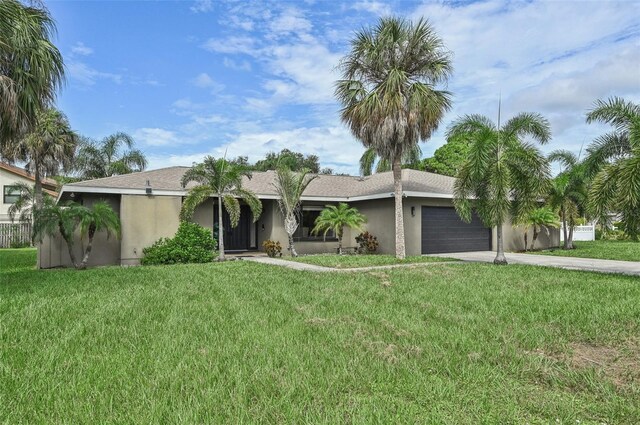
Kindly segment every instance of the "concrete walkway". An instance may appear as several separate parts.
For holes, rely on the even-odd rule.
[[[242,260],[265,264],[273,265],[290,268],[290,269],[314,272],[355,272],[379,270],[407,267],[425,266],[449,264],[463,264],[463,262],[451,261],[432,262],[410,263],[375,266],[344,268],[337,268],[327,267],[287,260],[267,257],[243,257]]]
[[[584,258],[553,256],[529,254],[507,253],[505,255],[509,264],[523,264],[544,266],[575,270],[592,271],[607,273],[618,273],[637,276],[640,276],[640,262],[622,261]],[[449,253],[443,254],[433,254],[433,256],[446,257],[472,262],[493,262],[496,253],[491,251],[482,251],[478,252]]]

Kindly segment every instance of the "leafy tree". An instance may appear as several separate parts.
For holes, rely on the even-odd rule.
[[[448,176],[455,177],[468,156],[470,146],[468,141],[464,139],[452,139],[447,141],[444,145],[435,150],[433,157],[424,159],[419,165],[422,170]]]
[[[320,167],[318,157],[315,155],[309,155],[305,156],[301,153],[292,151],[288,149],[284,149],[278,153],[272,152],[267,154],[265,159],[257,161],[253,167],[254,171],[259,171],[276,170],[282,167],[286,167],[292,171],[300,171],[307,169],[310,173],[317,174],[320,172]]]
[[[606,101],[598,100],[593,108],[587,115],[587,123],[602,122],[614,126],[614,131],[603,135],[594,140],[588,148],[587,169],[594,176],[589,192],[589,208],[597,218],[612,213],[620,213],[622,217],[622,226],[625,233],[635,240],[639,240],[640,234],[640,105],[614,96]]]
[[[538,148],[522,140],[526,135],[542,144],[547,143],[551,137],[549,122],[538,114],[522,113],[508,120],[504,126],[495,125],[486,117],[478,115],[470,115],[459,118],[450,127],[447,132],[447,138],[464,138],[471,144],[467,159],[461,167],[454,185],[454,206],[463,220],[470,222],[474,208],[486,226],[497,228],[497,253],[494,264],[508,264],[504,255],[503,225],[510,213],[515,223],[521,222],[533,209],[537,208],[539,200],[547,189],[550,173],[548,162]]]
[[[560,223],[556,214],[549,208],[545,207],[533,209],[529,214],[528,213],[520,224],[524,227],[524,247],[525,253],[528,249],[528,229],[531,228],[533,229],[531,248],[532,252],[535,248],[535,244],[540,232],[544,229],[549,234],[548,228],[556,228],[560,227]]]
[[[391,171],[391,164],[388,160],[379,157],[374,148],[371,147],[366,149],[360,159],[360,174],[363,176],[368,176],[373,174],[374,168],[376,173]],[[411,149],[406,151],[402,160],[402,168],[411,168],[410,164],[415,164],[419,162],[422,154],[421,148],[417,144]]]
[[[251,178],[251,171],[244,165],[234,162],[230,162],[223,158],[216,159],[208,155],[202,163],[196,164],[184,173],[181,186],[186,187],[188,183],[195,182],[197,185],[188,190],[188,194],[184,200],[180,216],[181,220],[186,221],[191,219],[196,207],[212,197],[217,197],[218,211],[218,225],[219,261],[225,261],[224,242],[223,206],[229,215],[231,227],[236,228],[239,222],[241,209],[239,199],[243,200],[251,209],[254,223],[257,221],[262,211],[262,204],[253,192],[244,189],[242,183],[243,177]]]
[[[289,251],[294,258],[298,256],[294,246],[293,236],[299,225],[297,215],[299,209],[301,197],[304,191],[312,180],[317,177],[309,174],[309,171],[304,169],[297,173],[290,170],[289,168],[283,166],[278,168],[274,185],[278,198],[278,204],[284,219],[284,228],[288,235]]]
[[[86,138],[81,141],[75,162],[75,168],[79,175],[83,179],[92,179],[101,178],[142,171],[147,167],[147,160],[143,152],[134,148],[134,140],[126,133],[119,132],[108,136],[100,141],[96,141]]]
[[[35,238],[41,242],[45,236],[54,237],[58,231],[66,243],[72,264],[77,269],[85,269],[92,251],[92,246],[95,234],[104,231],[109,235],[114,234],[119,238],[120,232],[120,219],[107,202],[102,201],[95,203],[91,209],[74,202],[63,204],[55,204],[55,201],[49,198],[45,198],[44,206],[34,211],[34,221],[33,226]],[[87,243],[82,252],[82,259],[79,263],[74,251],[75,245],[74,234],[79,228],[81,241],[86,237]]]
[[[345,226],[362,232],[362,227],[367,221],[365,216],[359,212],[356,208],[350,207],[345,203],[340,203],[338,206],[328,205],[321,211],[315,222],[315,226],[311,233],[318,234],[323,231],[325,236],[329,231],[333,230],[338,240],[338,252],[342,255],[342,240]]]
[[[3,151],[35,126],[38,113],[52,104],[55,99],[57,91],[64,82],[64,65],[62,56],[51,40],[56,30],[54,21],[46,8],[39,2],[34,6],[27,6],[16,0],[1,0],[0,5],[0,151]]]
[[[55,175],[62,169],[70,169],[78,139],[76,133],[72,130],[66,116],[57,109],[49,108],[39,112],[36,118],[35,125],[30,132],[21,138],[9,148],[5,149],[5,153],[10,159],[25,162],[25,168],[34,175],[35,184],[34,191],[34,199],[36,207],[41,207],[43,200],[42,179],[47,176]]]
[[[563,249],[573,249],[573,232],[578,220],[585,212],[585,208],[587,200],[587,187],[585,169],[584,163],[579,161],[578,157],[569,151],[563,150],[555,150],[549,154],[548,159],[551,162],[559,162],[565,167],[551,182],[547,196],[547,203],[560,214],[562,224],[564,240]]]
[[[382,18],[375,27],[359,31],[351,42],[351,51],[341,62],[339,66],[343,78],[337,82],[336,95],[342,105],[341,118],[366,148],[372,148],[379,157],[390,162],[394,181],[396,258],[405,258],[405,249],[401,169],[404,157],[421,141],[427,140],[438,125],[451,104],[449,92],[436,88],[446,82],[452,71],[451,58],[442,41],[428,22],[422,19],[415,23],[396,18]]]

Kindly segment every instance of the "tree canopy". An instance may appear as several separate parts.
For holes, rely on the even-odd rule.
[[[465,161],[469,152],[470,144],[469,140],[465,138],[451,138],[442,146],[435,150],[434,155],[419,162],[419,169],[430,172],[448,176],[455,177]]]

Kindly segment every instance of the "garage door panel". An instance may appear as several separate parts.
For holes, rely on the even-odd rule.
[[[491,250],[491,232],[489,228],[485,227],[477,215],[474,214],[470,223],[463,222],[459,217],[454,208],[440,207],[422,207],[422,254],[472,251]]]

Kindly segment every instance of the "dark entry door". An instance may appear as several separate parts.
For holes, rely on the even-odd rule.
[[[474,212],[471,223],[467,223],[461,220],[454,208],[444,207],[428,207],[422,206],[422,254],[479,251],[491,250],[491,229],[484,226],[479,217]]]
[[[251,212],[248,206],[244,205],[241,208],[240,220],[237,227],[233,228],[231,226],[229,214],[223,209],[224,241],[225,251],[244,250],[248,250],[250,247],[250,234]],[[216,204],[214,207],[214,226],[216,226],[218,222],[218,209]]]

